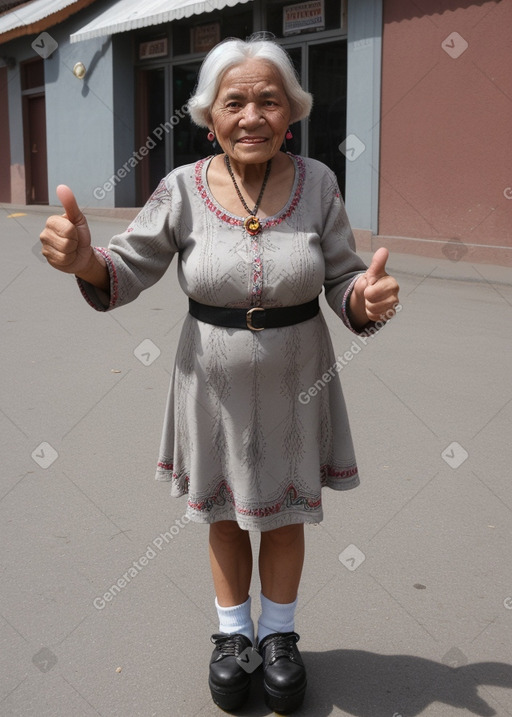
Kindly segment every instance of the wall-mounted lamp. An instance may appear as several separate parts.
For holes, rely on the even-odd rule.
[[[85,76],[86,72],[86,68],[84,64],[81,62],[77,62],[74,66],[72,71],[73,73],[78,79],[83,80]]]

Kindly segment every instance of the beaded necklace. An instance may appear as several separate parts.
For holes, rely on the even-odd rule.
[[[250,209],[246,203],[235,179],[228,155],[225,155],[225,163],[229,174],[232,180],[238,196],[243,207],[249,215],[244,221],[243,226],[252,237],[260,233],[262,229],[260,219],[256,216],[263,196],[264,191],[266,187],[271,168],[271,159],[268,160],[262,185],[257,201],[252,211]]]

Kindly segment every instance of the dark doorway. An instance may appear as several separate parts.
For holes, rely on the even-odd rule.
[[[338,147],[344,141],[346,134],[347,56],[347,44],[345,40],[338,40],[317,42],[305,41],[283,45],[291,58],[303,87],[313,94],[313,108],[309,118],[292,126],[293,139],[287,143],[287,149],[293,153],[302,154],[320,161],[327,165],[336,175],[341,193],[345,194],[345,157]]]
[[[337,41],[310,45],[308,49],[309,69],[308,67],[309,91],[313,94],[314,102],[309,125],[309,140],[308,155],[324,163],[333,170],[337,177],[340,190],[344,196],[345,190],[345,156],[339,149],[339,145],[344,141],[346,134],[347,56],[346,41]]]
[[[8,105],[7,68],[3,66],[0,70],[0,147],[3,149],[0,152],[0,202],[11,203],[11,182],[10,175],[11,171],[9,117],[8,114]]]
[[[29,96],[26,100],[28,127],[28,136],[27,147],[29,171],[27,175],[27,204],[48,204],[47,146],[46,141],[46,128],[45,95]]]
[[[207,140],[208,129],[200,128],[193,124],[187,112],[179,112],[183,115],[173,129],[173,151],[174,167],[187,164],[220,151],[218,147]],[[196,86],[200,62],[192,62],[181,65],[176,65],[173,69],[173,89],[174,107],[181,110],[185,107]]]
[[[141,160],[137,166],[136,173],[136,198],[138,207],[144,204],[166,174],[166,132],[161,126],[165,126],[166,119],[165,106],[166,91],[165,68],[156,68],[145,70],[138,70],[136,78],[136,126],[137,148],[147,146],[149,151]]]
[[[48,204],[48,183],[45,98],[44,73],[44,62],[41,58],[23,63],[21,69],[23,109],[25,164],[26,198],[27,204]]]

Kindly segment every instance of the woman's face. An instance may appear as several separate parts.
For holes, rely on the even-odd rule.
[[[290,113],[290,105],[286,95],[279,71],[269,62],[261,59],[250,59],[228,70],[224,75],[211,110],[211,129],[215,134],[218,142],[224,151],[231,159],[245,164],[264,163],[279,151],[289,125]]]

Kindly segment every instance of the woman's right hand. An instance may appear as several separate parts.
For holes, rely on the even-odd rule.
[[[65,211],[63,216],[55,215],[48,217],[44,231],[39,235],[43,246],[42,253],[50,265],[63,272],[75,275],[108,293],[110,285],[109,273],[104,258],[93,250],[90,231],[86,219],[79,208],[72,190],[65,185],[59,185],[56,190],[57,195]]]
[[[94,252],[91,245],[91,235],[86,219],[78,206],[74,195],[71,189],[65,185],[59,185],[56,190],[57,195],[65,211],[63,216],[53,215],[48,218],[44,229],[40,236],[43,247],[42,252],[50,265],[63,272],[79,275],[87,271],[94,259]]]

